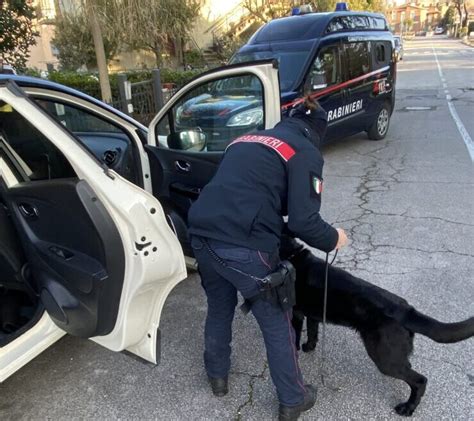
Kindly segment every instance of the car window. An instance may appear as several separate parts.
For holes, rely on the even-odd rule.
[[[339,51],[337,46],[325,47],[319,52],[310,69],[309,78],[308,82],[310,91],[315,91],[339,83],[341,78],[340,75],[340,68]]]
[[[355,42],[351,43],[345,44],[346,56],[346,80],[350,80],[356,78],[369,72],[370,70],[370,58],[369,47],[367,42]]]
[[[76,107],[57,101],[42,99],[35,99],[35,102],[43,108],[58,121],[72,132],[76,133],[84,132],[119,133],[123,132],[120,128],[106,120],[95,115],[83,109]]]
[[[199,85],[183,96],[170,110],[157,125],[158,143],[172,149],[202,151],[224,151],[229,143],[234,139],[251,131],[264,128],[263,87],[257,76],[253,75],[240,75],[225,78]]]
[[[103,117],[74,104],[67,103],[56,100],[40,98],[34,98],[35,102],[39,105],[49,114],[76,136],[79,141],[96,157],[98,161],[105,163],[108,167],[114,170],[133,183],[139,184],[140,177],[135,164],[134,147],[134,143],[127,130]]]
[[[49,140],[26,119],[7,103],[0,101],[0,144],[9,154],[13,156],[15,161],[20,164],[23,175],[28,181],[48,180],[62,178],[77,177],[71,166],[60,150],[53,145]]]

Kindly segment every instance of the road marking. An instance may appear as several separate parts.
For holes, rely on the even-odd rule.
[[[409,111],[418,111],[431,110],[431,107],[427,106],[408,106],[404,108]]]
[[[474,142],[465,127],[460,118],[452,101],[451,95],[447,92],[446,97],[451,115],[466,146],[470,155],[472,162],[474,162]],[[435,58],[440,78],[445,80],[443,72],[434,46],[432,46],[432,50]],[[446,83],[443,83],[444,88],[447,89]]]

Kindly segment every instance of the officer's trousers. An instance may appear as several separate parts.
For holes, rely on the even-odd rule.
[[[237,290],[246,298],[251,298],[259,292],[258,284],[255,280],[230,268],[233,268],[260,278],[274,271],[279,261],[278,252],[270,254],[207,239],[205,244],[202,238],[193,236],[192,245],[198,263],[203,287],[207,295],[208,309],[205,327],[205,349],[204,356],[205,366],[208,376],[215,378],[226,377],[230,369],[230,363],[232,331],[232,323],[237,302]],[[277,390],[278,399],[282,405],[293,406],[300,404],[304,400],[305,389],[299,365],[295,342],[295,333],[291,323],[291,311],[284,312],[278,307],[262,298],[253,303],[251,310],[259,325],[265,342],[270,373]],[[216,255],[211,254],[206,245],[206,243]],[[219,259],[223,260],[225,265],[216,261]]]

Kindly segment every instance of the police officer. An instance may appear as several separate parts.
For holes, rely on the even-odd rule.
[[[318,148],[327,126],[327,114],[318,104],[306,98],[302,104],[291,110],[290,115],[270,130],[261,131],[240,137],[230,144],[216,174],[203,190],[188,214],[192,246],[198,263],[203,287],[207,296],[208,310],[205,328],[205,367],[213,393],[218,397],[227,394],[231,351],[232,323],[237,302],[237,290],[246,299],[258,296],[263,278],[276,270],[279,263],[279,243],[284,223],[283,216],[288,215],[288,229],[311,246],[327,252],[346,244],[347,238],[343,230],[335,228],[323,221],[319,213],[321,203],[323,158]],[[263,297],[252,302],[251,309],[263,334],[271,376],[277,390],[280,420],[296,420],[302,412],[312,408],[316,399],[316,388],[304,384],[295,347],[295,334],[291,324],[291,311],[286,311]]]

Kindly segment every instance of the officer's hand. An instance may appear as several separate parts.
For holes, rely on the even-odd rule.
[[[336,245],[336,249],[340,249],[345,246],[346,246],[348,242],[348,238],[343,228],[337,228],[338,235],[339,235],[337,244]]]

